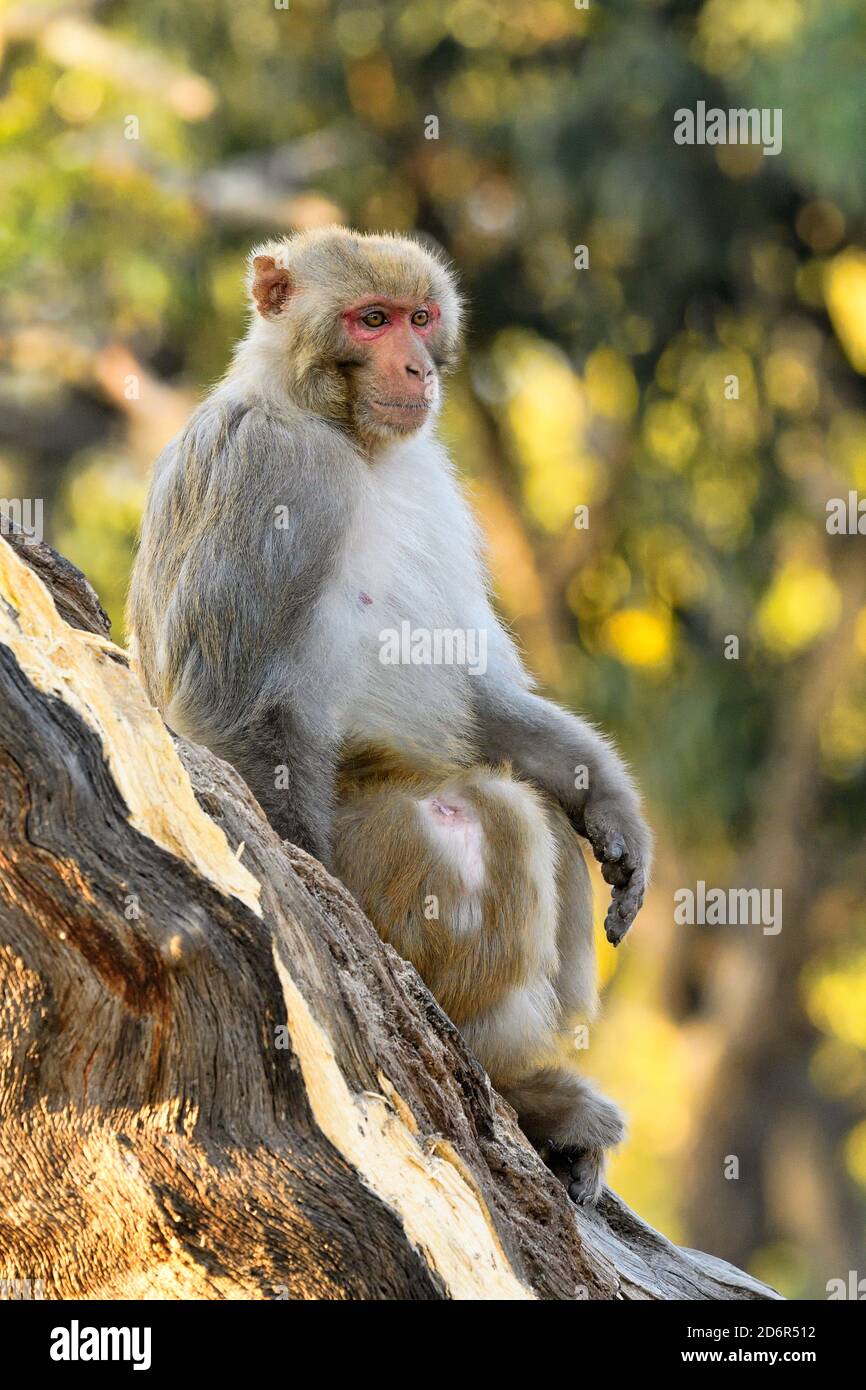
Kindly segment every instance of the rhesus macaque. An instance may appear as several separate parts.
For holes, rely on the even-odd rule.
[[[587,723],[539,697],[491,603],[478,534],[447,455],[433,433],[443,374],[459,348],[461,304],[451,273],[439,258],[412,240],[331,228],[264,245],[250,259],[251,324],[227,374],[156,463],[132,585],[130,611],[134,648],[146,688],[171,727],[226,758],[246,779],[279,834],[318,856],[353,891],[382,936],[414,963],[536,1141],[568,1151],[575,1200],[594,1201],[601,1187],[605,1150],[623,1137],[621,1112],[562,1060],[575,1021],[592,1013],[596,996],[589,875],[575,831],[588,840],[613,891],[605,925],[608,940],[617,945],[641,906],[649,869],[650,839],[633,783],[614,748]],[[409,629],[413,646],[386,660],[385,641]],[[476,637],[475,665],[460,659],[459,635]],[[452,660],[436,658],[435,635],[449,640]]]

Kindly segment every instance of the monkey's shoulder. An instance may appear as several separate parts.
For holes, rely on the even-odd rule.
[[[196,409],[183,430],[162,452],[154,471],[150,502],[158,509],[168,504],[181,514],[204,507],[206,511],[243,509],[258,514],[262,507],[271,510],[279,504],[306,518],[321,512],[336,516],[343,512],[346,499],[340,497],[339,482],[346,482],[354,461],[344,458],[345,448],[334,429],[300,412],[271,406],[269,402],[216,392]]]
[[[200,404],[173,443],[174,451],[186,461],[201,456],[212,457],[225,451],[239,451],[252,462],[273,460],[278,455],[282,461],[301,460],[308,454],[311,446],[338,448],[340,442],[334,429],[325,422],[289,406],[281,407],[264,399],[224,393],[217,391]]]

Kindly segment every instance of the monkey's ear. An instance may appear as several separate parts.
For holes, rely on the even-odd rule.
[[[251,288],[258,312],[264,317],[271,317],[280,313],[288,301],[293,291],[292,281],[288,271],[277,267],[273,256],[259,255],[253,259],[252,265],[253,275]]]

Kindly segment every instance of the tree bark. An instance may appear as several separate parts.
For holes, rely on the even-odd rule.
[[[0,1281],[32,1281],[48,1298],[534,1299],[771,1299],[775,1292],[719,1260],[672,1246],[608,1191],[596,1211],[579,1210],[519,1130],[514,1115],[412,968],[381,942],[348,892],[313,859],[277,838],[237,773],[209,752],[172,736],[146,699],[85,578],[54,553],[13,535],[0,545]]]

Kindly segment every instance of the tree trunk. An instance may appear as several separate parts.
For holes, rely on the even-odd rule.
[[[735,1259],[780,1238],[809,1256],[814,1269],[854,1268],[862,1258],[862,1198],[844,1163],[844,1140],[858,1120],[852,1103],[820,1094],[809,1074],[819,1034],[807,1016],[800,984],[810,960],[827,944],[819,906],[839,871],[839,844],[829,856],[826,838],[816,832],[827,787],[822,769],[820,733],[837,691],[843,688],[858,653],[850,637],[866,597],[866,579],[861,556],[852,545],[834,548],[835,536],[826,553],[826,571],[834,576],[843,602],[837,627],[803,659],[797,681],[779,700],[773,742],[762,772],[753,839],[743,851],[732,881],[737,885],[766,884],[768,872],[784,903],[784,930],[770,941],[752,928],[726,926],[716,932],[711,976],[714,986],[704,1008],[714,1027],[717,1053],[703,1100],[692,1172],[702,1178],[700,1189],[688,1193],[691,1230]],[[738,1156],[741,1168],[738,1181],[725,1180],[719,1156]],[[820,1203],[803,1200],[804,1191],[822,1191]],[[816,1286],[809,1295],[824,1297],[826,1290]]]
[[[241,778],[208,751],[172,737],[108,635],[106,618],[84,577],[54,553],[14,535],[0,542],[0,1010],[0,1281],[30,1280],[49,1298],[532,1299],[762,1299],[778,1295],[721,1261],[672,1246],[608,1192],[596,1211],[579,1210],[521,1133],[513,1115],[412,968],[380,941],[352,898],[315,860],[277,838]]]

